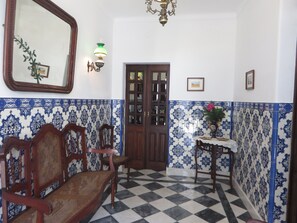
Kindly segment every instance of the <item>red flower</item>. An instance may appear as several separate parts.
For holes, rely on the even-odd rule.
[[[225,115],[224,109],[219,107],[215,107],[215,105],[212,101],[211,103],[204,107],[204,112],[203,112],[205,117],[208,122],[212,123],[216,123],[221,122]]]
[[[210,103],[208,104],[206,109],[209,111],[212,111],[215,107],[216,106],[212,103]]]

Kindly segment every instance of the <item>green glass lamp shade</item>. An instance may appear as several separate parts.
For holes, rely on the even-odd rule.
[[[94,52],[95,56],[99,58],[105,57],[107,54],[107,52],[105,48],[104,47],[105,44],[103,43],[97,43],[97,47]]]

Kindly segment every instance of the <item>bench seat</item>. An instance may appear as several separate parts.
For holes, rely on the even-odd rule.
[[[5,140],[0,154],[1,166],[2,199],[3,215],[3,222],[26,223],[77,223],[84,220],[88,220],[91,216],[98,209],[102,202],[102,196],[106,187],[111,186],[111,203],[114,204],[115,182],[115,171],[113,166],[112,157],[114,151],[98,149],[86,149],[85,132],[85,128],[72,124],[68,124],[62,131],[56,130],[52,124],[47,124],[43,126],[32,140],[22,140],[15,137],[10,137]],[[112,168],[109,170],[103,170],[91,171],[87,169],[87,152],[109,154],[110,164]],[[21,205],[23,212],[17,207],[17,212],[14,213],[10,211],[16,205]],[[78,161],[76,170],[69,168],[74,161]]]
[[[58,222],[68,223],[66,222],[72,223],[77,222],[77,219],[80,219],[80,213],[85,213],[85,208],[89,208],[91,206],[100,206],[101,197],[105,188],[103,186],[114,177],[114,171],[96,171],[94,172],[87,172],[79,173],[70,178],[70,179],[59,188],[55,190],[46,197],[45,196],[44,200],[49,202],[52,206],[53,210],[50,215],[44,215],[44,223],[60,223]],[[37,211],[31,208],[26,211],[15,219],[14,219],[13,223],[29,223],[36,222]],[[73,213],[77,213],[74,216]]]

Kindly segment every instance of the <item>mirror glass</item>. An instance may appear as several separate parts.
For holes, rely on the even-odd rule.
[[[71,92],[73,85],[74,67],[77,33],[77,25],[75,20],[51,1],[43,0],[8,0],[7,5],[5,28],[4,53],[4,80],[8,87],[13,90],[30,91],[41,91],[67,93]]]

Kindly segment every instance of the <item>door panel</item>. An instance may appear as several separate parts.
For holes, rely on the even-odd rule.
[[[157,130],[156,131],[152,131],[148,133],[147,143],[147,147],[146,149],[147,153],[146,168],[150,169],[159,170],[165,170],[166,168],[167,140],[167,135]]]
[[[156,65],[148,67],[148,73],[147,77],[148,85],[151,90],[148,93],[148,98],[152,99],[147,101],[147,108],[148,112],[147,117],[146,134],[147,132],[146,143],[147,147],[146,152],[147,156],[146,163],[146,167],[150,169],[159,170],[166,170],[167,152],[168,148],[167,131],[168,126],[167,119],[168,95],[169,90],[168,86],[169,80],[169,65]]]
[[[167,133],[168,119],[167,109],[168,105],[169,81],[169,65],[128,65],[126,71],[126,139],[125,145],[126,155],[130,157],[130,167],[138,169],[145,168],[157,170],[165,170],[166,166],[168,147]]]
[[[145,130],[144,109],[145,86],[144,80],[146,75],[146,71],[145,67],[141,66],[127,66],[126,73],[126,103],[125,136],[125,148],[126,154],[130,159],[129,166],[136,169],[141,169],[145,167],[144,159],[145,155]]]
[[[137,169],[141,169],[145,168],[143,160],[144,160],[144,142],[145,138],[142,129],[132,128],[134,129],[129,128],[127,129],[126,130],[126,154],[129,158],[130,159],[129,163],[130,167]]]

